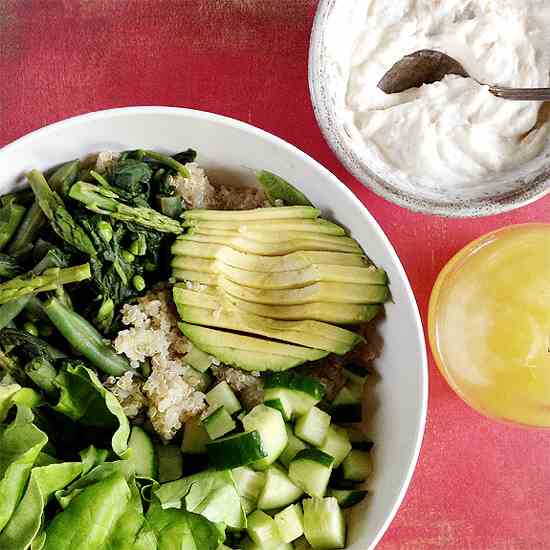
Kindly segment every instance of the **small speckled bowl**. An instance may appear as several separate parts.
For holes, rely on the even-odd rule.
[[[399,205],[415,211],[451,217],[470,217],[492,215],[508,211],[531,203],[550,192],[550,150],[546,151],[533,168],[519,169],[515,172],[492,178],[490,183],[449,188],[433,189],[412,184],[406,185],[392,174],[382,177],[371,163],[366,161],[363,146],[354,140],[342,117],[338,115],[338,107],[344,103],[348,80],[335,56],[350,56],[355,32],[355,22],[365,15],[361,12],[365,5],[363,0],[321,0],[314,23],[311,38],[309,60],[309,84],[312,103],[319,126],[326,140],[345,167],[367,187],[386,199]]]

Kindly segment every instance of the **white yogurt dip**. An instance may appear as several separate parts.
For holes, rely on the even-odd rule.
[[[496,98],[474,80],[450,75],[440,82],[388,96],[376,86],[389,68],[402,57],[420,49],[428,48],[445,52],[461,62],[467,71],[479,81],[515,87],[545,87],[550,85],[550,3],[546,0],[365,0],[352,53],[342,71],[348,78],[343,115],[353,129],[354,139],[363,143],[382,177],[387,172],[432,189],[481,185],[485,180],[501,176],[536,159],[546,147],[550,131],[550,124],[537,124],[541,104],[536,102],[514,102]]]

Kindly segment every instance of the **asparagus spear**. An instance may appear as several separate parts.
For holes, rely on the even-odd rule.
[[[62,165],[51,175],[48,181],[49,185],[54,191],[63,196],[67,194],[73,183],[77,180],[80,169],[80,160],[73,160]]]
[[[11,254],[16,254],[35,241],[40,231],[47,221],[38,203],[39,202],[34,202],[26,213],[26,214],[9,246],[8,251]]]
[[[63,269],[55,268],[47,269],[42,275],[32,276],[27,275],[14,278],[4,283],[0,284],[0,304],[4,304],[13,300],[21,298],[24,296],[55,289],[60,285],[82,281],[91,277],[90,265],[86,263],[78,266]]]
[[[25,207],[15,203],[11,200],[0,208],[0,250],[2,250],[12,238],[17,230],[24,216],[26,211]]]
[[[21,274],[24,270],[18,262],[17,259],[12,256],[5,254],[0,253],[0,277],[7,278],[11,278]]]
[[[56,192],[52,191],[42,173],[37,170],[32,170],[27,176],[41,209],[50,222],[53,229],[61,238],[82,252],[91,256],[96,256],[96,251],[90,239],[83,229],[78,225],[67,210],[62,200]]]
[[[118,195],[110,190],[102,188],[86,182],[80,181],[72,186],[69,193],[70,197],[84,204],[90,210],[97,213],[111,216],[112,218],[124,221],[129,221],[161,232],[179,234],[183,232],[182,226],[179,222],[164,215],[151,208],[145,207],[132,207],[118,201]]]

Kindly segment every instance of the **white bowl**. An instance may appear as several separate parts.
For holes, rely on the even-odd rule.
[[[404,270],[392,246],[377,223],[358,199],[334,176],[310,157],[278,138],[244,123],[213,114],[185,109],[160,107],[138,107],[102,111],[72,118],[35,131],[0,150],[0,190],[4,193],[23,183],[23,173],[33,168],[46,169],[68,160],[102,150],[121,150],[141,147],[173,152],[192,147],[198,151],[198,160],[217,181],[252,181],[251,169],[265,168],[278,174],[293,183],[330,217],[347,227],[373,260],[388,272],[394,302],[387,305],[387,316],[379,327],[385,344],[381,357],[375,363],[382,378],[370,396],[369,411],[376,405],[374,414],[367,423],[368,432],[375,442],[375,473],[367,485],[373,494],[350,514],[349,548],[359,550],[373,548],[387,528],[403,498],[417,462],[426,420],[428,372],[424,338],[417,306]]]
[[[478,184],[434,189],[423,186],[412,178],[403,178],[396,172],[388,172],[383,163],[367,150],[351,124],[343,120],[342,113],[344,109],[348,78],[343,67],[351,56],[360,23],[366,16],[367,4],[362,0],[320,0],[311,35],[309,58],[309,84],[312,103],[319,126],[327,142],[344,166],[364,185],[386,199],[411,210],[444,216],[457,217],[494,215],[530,204],[550,192],[550,150],[548,149],[538,158],[512,172],[493,176],[490,180]],[[407,136],[401,136],[405,142]]]

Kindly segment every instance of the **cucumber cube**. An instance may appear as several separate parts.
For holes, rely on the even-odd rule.
[[[327,436],[323,444],[319,449],[335,458],[334,468],[337,468],[343,461],[352,449],[352,447],[345,429],[335,425],[331,425],[328,430]]]
[[[299,452],[290,464],[289,471],[289,477],[296,485],[300,487],[309,495],[313,497],[323,497],[325,493],[333,467],[334,461],[333,457],[317,449],[307,449]]]
[[[183,474],[183,457],[181,449],[175,445],[164,445],[160,444],[156,446],[158,461],[158,467],[159,473],[158,482],[163,483],[176,480],[181,478]]]
[[[274,516],[274,519],[278,527],[279,531],[284,542],[289,543],[297,539],[303,535],[303,513],[301,504],[297,503],[289,506]]]
[[[275,409],[280,411],[285,421],[290,421],[292,417],[292,407],[289,399],[284,395],[280,395],[279,397],[272,399],[264,400],[264,404]]]
[[[371,475],[373,469],[371,457],[368,452],[353,449],[345,459],[342,464],[344,479],[351,481],[363,482]]]
[[[277,460],[284,450],[288,442],[285,423],[281,414],[278,410],[260,404],[255,407],[243,418],[242,423],[246,431],[255,430],[260,434],[263,449],[267,456],[252,465],[256,469],[263,470],[268,468],[271,464]]]
[[[246,513],[249,513],[256,509],[258,499],[266,481],[266,477],[264,473],[255,471],[247,466],[232,469],[232,475],[240,495],[242,503]]]
[[[236,424],[224,406],[221,406],[204,419],[202,423],[211,440],[215,440],[227,434],[236,428]]]
[[[294,502],[303,494],[303,490],[299,487],[291,480],[283,469],[276,465],[273,465],[266,470],[265,483],[259,496],[257,504],[258,509],[267,510],[271,510],[284,507]]]
[[[225,437],[211,442],[206,445],[209,459],[212,465],[218,470],[230,469],[250,464],[266,456],[260,435],[257,431],[254,430]]]
[[[211,441],[209,436],[201,422],[197,418],[192,418],[185,423],[181,450],[185,454],[206,454],[206,444]]]
[[[232,415],[242,409],[241,405],[230,386],[226,381],[222,381],[209,391],[206,395],[206,399],[210,406],[217,408],[221,406],[225,407],[228,413]]]
[[[197,370],[204,373],[210,368],[212,361],[212,357],[206,353],[194,346],[192,346],[190,351],[186,354],[184,358],[184,362],[192,367]]]
[[[368,494],[368,490],[350,489],[329,489],[327,492],[327,496],[332,496],[337,499],[338,503],[342,509],[347,508],[354,506],[364,500]]]
[[[303,501],[304,523],[304,532],[307,540],[315,550],[328,550],[344,548],[346,541],[346,526],[344,516],[335,497],[328,497],[326,498],[318,498],[306,499]]]
[[[295,425],[295,434],[301,439],[314,446],[321,446],[324,442],[327,436],[331,420],[331,418],[328,414],[316,407],[312,407],[309,411],[298,419]]]
[[[264,550],[277,550],[284,542],[281,538],[279,531],[275,522],[271,517],[261,510],[257,510],[248,516],[247,529],[246,529],[250,539]]]

